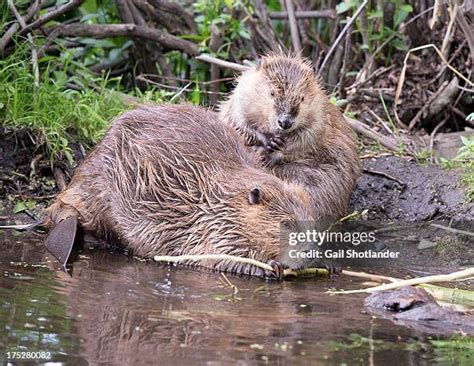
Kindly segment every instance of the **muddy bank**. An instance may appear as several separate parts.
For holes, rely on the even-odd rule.
[[[418,221],[438,218],[443,219],[453,218],[457,221],[472,221],[474,217],[474,206],[468,202],[461,180],[461,172],[456,170],[446,171],[433,164],[421,165],[415,161],[400,157],[392,156],[381,156],[374,158],[364,159],[363,163],[365,171],[362,177],[358,180],[357,187],[353,195],[351,205],[352,209],[360,211],[368,210],[368,218],[382,220],[393,220]]]

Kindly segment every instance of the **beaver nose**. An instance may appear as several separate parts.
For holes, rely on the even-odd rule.
[[[292,125],[293,123],[291,119],[289,118],[280,118],[282,119],[278,119],[278,125],[283,129],[289,129]]]

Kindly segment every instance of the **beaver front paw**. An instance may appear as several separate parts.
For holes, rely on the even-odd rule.
[[[282,136],[277,134],[267,140],[267,143],[265,147],[266,151],[269,153],[281,150],[284,144],[284,140]]]
[[[266,263],[269,265],[273,268],[273,271],[265,270],[263,275],[265,279],[270,280],[282,280],[284,275],[284,268],[282,264],[280,262],[272,260],[270,260]]]

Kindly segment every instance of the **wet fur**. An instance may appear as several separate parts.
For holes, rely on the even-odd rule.
[[[345,215],[356,180],[362,171],[357,152],[357,147],[353,132],[344,119],[338,108],[330,103],[326,94],[315,76],[310,64],[302,58],[277,54],[264,57],[258,67],[245,72],[238,78],[236,86],[229,98],[220,105],[219,118],[242,134],[247,145],[252,146],[261,153],[271,173],[286,181],[304,185],[310,196],[313,212],[317,218],[336,218]],[[281,114],[289,116],[295,121],[289,130],[280,130],[276,121]],[[276,135],[284,141],[281,148],[275,152],[266,147]]]
[[[189,105],[162,105],[153,107],[145,106],[123,114],[115,120],[104,138],[77,169],[69,186],[62,192],[49,210],[48,223],[54,225],[70,216],[78,215],[80,224],[85,231],[110,243],[118,244],[131,249],[138,256],[201,254],[228,254],[256,259],[265,262],[278,259],[281,250],[279,241],[280,223],[286,221],[296,225],[297,220],[312,220],[308,197],[304,189],[294,184],[288,184],[261,169],[258,158],[243,145],[239,136],[234,130],[220,123],[214,113]],[[262,275],[262,271],[252,266],[227,262],[208,261],[199,264],[219,270],[247,274]],[[258,204],[249,204],[249,193],[257,187],[259,191]]]

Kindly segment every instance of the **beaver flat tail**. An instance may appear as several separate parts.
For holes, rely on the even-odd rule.
[[[71,207],[63,205],[60,201],[51,206],[47,219],[45,220],[45,224],[52,227],[44,242],[44,244],[49,253],[53,255],[64,268],[70,256],[76,240],[77,230],[79,223],[79,214],[77,210]]]
[[[75,242],[78,224],[78,216],[75,215],[61,221],[53,227],[45,241],[45,247],[59,262],[64,268],[70,256]]]

